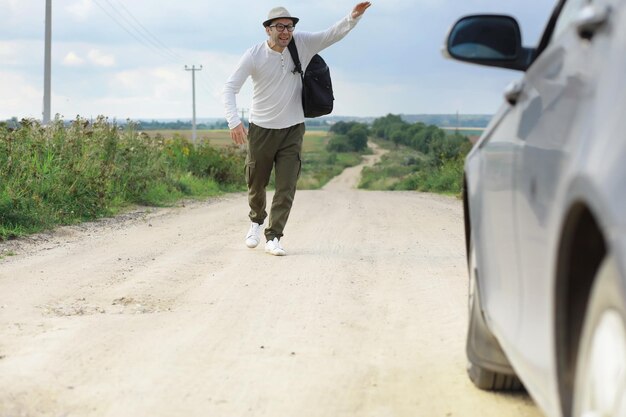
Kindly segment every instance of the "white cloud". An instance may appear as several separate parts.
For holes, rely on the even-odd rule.
[[[351,115],[370,116],[383,115],[389,113],[410,113],[406,99],[406,96],[411,96],[415,91],[399,84],[384,85],[373,83],[356,83],[351,81],[349,77],[344,77],[340,75],[336,71],[333,75],[333,87],[335,99],[333,114],[346,116]],[[411,110],[415,108],[416,103],[413,103]]]
[[[3,120],[14,116],[19,118],[26,117],[41,117],[41,113],[43,109],[43,103],[42,86],[40,90],[28,83],[27,79],[20,75],[12,73],[3,73],[0,77],[0,91],[8,93],[6,94],[0,94],[0,109],[2,109],[0,117]]]
[[[81,66],[84,64],[85,60],[77,55],[75,52],[72,51],[67,54],[66,55],[63,60],[63,65],[66,66]]]
[[[19,58],[21,51],[20,51],[16,42],[6,42],[0,41],[0,60],[4,65],[8,65],[15,64],[19,62]]]
[[[142,88],[143,85],[145,85],[145,75],[146,75],[144,70],[129,70],[116,73],[112,79],[110,85],[113,87],[117,86],[117,87],[126,91],[132,92]]]
[[[138,68],[117,72],[109,83],[109,95],[112,97],[116,96],[135,97],[145,97],[146,101],[160,102],[181,100],[181,96],[186,96],[192,87],[187,83],[187,77],[184,71],[178,71],[172,68],[161,67],[152,69],[153,68]]]
[[[96,49],[93,49],[88,52],[88,58],[94,65],[102,67],[111,67],[115,66],[116,62],[114,55],[107,55]]]
[[[91,0],[81,0],[73,3],[65,8],[68,13],[78,21],[85,21],[90,16],[93,9],[93,4]]]
[[[18,0],[0,0],[0,9],[2,9],[4,13],[8,13],[13,12],[17,10],[19,5],[20,5],[20,1]]]
[[[158,79],[169,82],[179,82],[181,78],[179,75],[180,71],[175,72],[167,68],[156,68],[151,71],[152,75]]]

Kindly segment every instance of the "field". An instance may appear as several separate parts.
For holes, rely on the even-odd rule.
[[[330,153],[325,149],[330,137],[328,131],[311,129],[306,131],[304,138],[302,151],[303,165],[301,174],[298,183],[298,189],[319,189],[332,178],[340,173],[344,168],[358,164],[361,160],[360,155],[351,153],[339,154]],[[212,147],[225,149],[233,145],[228,130],[197,130],[197,137],[199,141],[208,141]],[[153,138],[159,135],[164,138],[183,137],[191,141],[192,130],[151,130],[145,132]],[[274,185],[274,179],[273,174],[270,180],[270,189]]]
[[[229,130],[197,130],[197,137],[199,141],[208,141],[211,145],[219,148],[223,148],[232,145]],[[303,148],[303,153],[312,152],[318,152],[323,150],[328,140],[328,132],[317,130],[310,130],[305,133]],[[184,137],[191,141],[192,134],[192,130],[150,130],[144,132],[153,138],[159,135],[165,138],[171,138],[176,135]]]
[[[447,132],[448,133],[456,133],[467,136],[479,136],[484,132],[485,128],[471,127],[442,127],[441,129]]]

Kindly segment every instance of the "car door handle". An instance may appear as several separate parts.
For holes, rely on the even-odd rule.
[[[603,7],[590,4],[581,9],[575,21],[576,28],[579,36],[584,39],[590,40],[598,29],[599,29],[608,22],[611,11],[611,9],[608,5]]]
[[[523,80],[517,80],[512,82],[506,87],[504,92],[504,96],[507,102],[512,105],[516,104],[524,89],[525,84]]]

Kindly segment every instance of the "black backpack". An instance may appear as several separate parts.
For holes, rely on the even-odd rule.
[[[333,103],[334,99],[329,68],[321,56],[315,54],[303,74],[296,46],[293,38],[288,45],[288,48],[295,65],[294,73],[299,72],[302,78],[303,89],[302,92],[302,103],[305,117],[312,118],[330,114],[333,109]]]

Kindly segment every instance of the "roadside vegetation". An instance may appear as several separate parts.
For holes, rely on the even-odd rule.
[[[358,188],[376,190],[410,190],[454,194],[460,194],[462,186],[462,178],[464,159],[472,145],[467,137],[456,132],[450,133],[434,125],[427,125],[421,122],[408,123],[398,115],[390,114],[374,120],[371,126],[356,122],[338,122],[330,128],[331,134],[326,149],[330,153],[328,158],[338,160],[346,153],[360,155],[365,153],[368,138],[389,151],[372,167],[364,167]]]
[[[245,156],[235,148],[218,149],[204,143],[194,147],[183,137],[166,139],[138,133],[131,123],[122,130],[101,116],[93,124],[79,117],[68,126],[58,119],[45,128],[33,120],[22,120],[17,128],[10,128],[5,124],[0,124],[0,240],[40,231],[61,224],[69,224],[115,214],[125,207],[136,204],[159,206],[168,205],[181,198],[212,196],[227,191],[244,189],[242,170]]]
[[[464,159],[471,148],[471,144],[467,137],[457,133],[448,133],[434,125],[429,125],[419,122],[410,124],[402,120],[400,116],[390,114],[374,121],[371,127],[371,136],[383,147],[390,150],[375,167],[364,167],[359,188],[379,190],[411,190],[460,195],[462,188],[462,178]]]
[[[346,168],[360,164],[363,154],[372,153],[367,144],[369,131],[367,125],[354,122],[339,122],[330,127],[330,134],[318,131],[315,140],[305,137],[304,151],[302,156],[303,160],[301,176],[298,182],[298,189],[318,189],[322,187],[334,177],[340,174]]]
[[[231,144],[228,130],[199,131],[197,144],[191,143],[189,130],[164,130],[140,131],[135,123],[129,122],[121,127],[101,116],[92,122],[79,117],[70,124],[57,119],[46,128],[33,119],[0,123],[0,241],[54,227],[113,215],[135,205],[166,206],[186,198],[203,198],[246,189],[244,179],[245,149]],[[380,163],[363,171],[360,188],[382,190],[417,190],[458,194],[461,189],[463,158],[471,146],[465,136],[449,134],[438,128],[420,123],[407,123],[398,116],[389,115],[374,121],[372,125],[356,122],[338,122],[333,124],[328,132],[322,129],[311,129],[305,134],[302,157],[303,163],[298,189],[319,189],[346,168],[361,163],[362,155],[372,152],[366,145],[369,139],[390,150]]]

